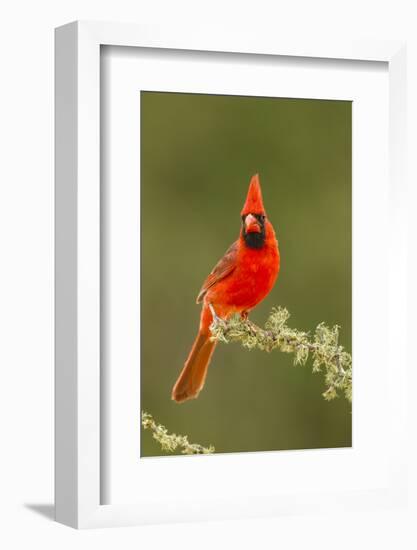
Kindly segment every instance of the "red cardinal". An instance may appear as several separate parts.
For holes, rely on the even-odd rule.
[[[238,312],[244,319],[254,307],[265,298],[273,287],[278,275],[280,266],[280,258],[277,241],[273,227],[267,218],[263,204],[259,179],[257,173],[251,180],[246,201],[241,212],[242,224],[238,240],[233,243],[205,280],[197,298],[197,303],[203,302],[199,332],[179,377],[172,391],[172,399],[181,402],[197,397],[204,385],[208,368],[216,343],[210,340],[210,326],[213,319],[210,304],[217,316],[225,319]]]

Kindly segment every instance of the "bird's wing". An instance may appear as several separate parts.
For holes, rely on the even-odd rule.
[[[216,283],[232,273],[236,267],[238,247],[238,243],[236,240],[228,249],[224,255],[215,266],[204,282],[198,295],[196,302],[200,303],[203,299],[209,288],[216,284]]]

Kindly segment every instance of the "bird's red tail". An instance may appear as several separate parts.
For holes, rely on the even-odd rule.
[[[210,331],[200,329],[199,332],[184,366],[176,382],[172,391],[172,399],[179,403],[197,397],[204,385],[208,368],[216,343],[210,340]]]

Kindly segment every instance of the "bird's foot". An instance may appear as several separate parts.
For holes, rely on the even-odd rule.
[[[249,312],[247,311],[243,311],[239,314],[243,322],[244,321],[249,328],[252,334],[256,334],[256,325],[249,320],[248,315],[249,317]]]
[[[211,303],[208,303],[209,308],[211,312],[213,318],[213,322],[214,320],[217,324],[222,319],[217,315],[213,306]]]

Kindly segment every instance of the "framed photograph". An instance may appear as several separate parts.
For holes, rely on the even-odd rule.
[[[404,466],[406,366],[406,268],[404,248],[405,222],[405,45],[397,41],[285,42],[274,36],[193,29],[186,36],[167,29],[107,23],[75,22],[56,29],[56,519],[76,528],[275,515],[320,510],[397,506],[404,502],[407,482]]]

